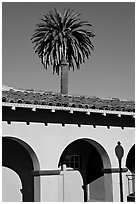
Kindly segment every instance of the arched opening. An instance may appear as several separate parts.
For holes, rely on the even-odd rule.
[[[111,166],[109,158],[106,152],[102,146],[96,142],[90,139],[79,139],[75,141],[74,141],[67,146],[64,150],[60,158],[59,165],[60,166],[64,167],[65,165],[66,169],[65,177],[67,180],[67,172],[74,172],[78,171],[81,175],[83,182],[82,186],[81,187],[83,190],[83,197],[84,197],[83,201],[87,202],[93,202],[91,201],[99,202],[112,201],[112,179],[111,175],[105,175],[102,170],[104,168],[111,168]],[[73,188],[75,182],[77,182],[76,179],[71,180],[70,177],[69,178],[72,182],[72,184],[69,188]],[[69,191],[70,190],[65,187],[65,189]],[[72,192],[74,192],[72,189]],[[78,200],[81,201],[83,200]]]
[[[135,173],[135,145],[133,145],[130,150],[127,156],[126,163],[126,167],[133,173]]]
[[[128,184],[128,193],[127,200],[130,201],[135,201],[135,145],[133,145],[130,150],[127,156],[126,162],[126,166],[129,170],[129,173],[127,174]]]
[[[14,171],[6,167],[2,167],[2,202],[21,202],[22,200],[22,196],[20,190],[22,188],[22,184],[20,179],[17,173]]]
[[[39,170],[39,163],[35,153],[34,152],[28,144],[21,140],[17,138],[11,137],[3,137],[2,140],[2,166],[9,168],[16,172],[20,178],[22,185],[21,194],[22,192],[22,201],[25,202],[29,202],[40,201],[40,181],[39,177],[36,178],[32,176],[32,171],[35,170]]]

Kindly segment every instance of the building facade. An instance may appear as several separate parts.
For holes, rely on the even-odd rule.
[[[77,201],[82,202],[111,202],[120,201],[119,176],[118,160],[115,154],[115,148],[119,140],[124,150],[124,155],[122,159],[122,167],[123,197],[126,202],[130,193],[134,198],[135,152],[135,105],[134,101],[120,100],[116,98],[110,99],[103,99],[95,97],[77,96],[65,95],[54,93],[37,92],[32,90],[21,90],[9,89],[2,92],[2,129],[3,133],[2,142],[2,165],[15,171],[19,176],[22,186],[20,192],[22,196],[22,201],[27,202],[65,202],[73,202]]]

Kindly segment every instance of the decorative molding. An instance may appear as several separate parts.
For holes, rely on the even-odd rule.
[[[34,107],[33,106],[32,111],[36,111],[36,108]]]
[[[103,116],[106,116],[106,112],[105,113],[104,111]]]
[[[109,114],[114,114],[120,116],[120,115],[123,116],[121,115],[131,116],[135,117],[135,113],[134,112],[120,111],[103,110],[94,109],[88,108],[90,109],[82,108],[74,108],[70,107],[56,106],[41,105],[29,104],[22,104],[16,103],[2,102],[2,106],[11,107],[13,111],[14,109],[15,111],[16,107],[23,108],[30,108],[34,110],[34,108],[37,109],[42,109],[51,110],[53,112],[57,111],[55,110],[69,111],[70,113],[77,112],[83,112],[87,113],[88,111],[88,114],[95,113],[99,113],[104,115]]]
[[[73,110],[71,108],[70,113],[73,114]]]
[[[14,110],[17,108],[14,106],[12,106],[11,109]]]
[[[90,115],[90,111],[87,111],[86,114],[89,115]]]
[[[51,111],[53,114],[55,112],[55,108],[52,108]]]
[[[96,126],[97,125],[93,124],[93,128],[96,128]]]
[[[118,117],[121,117],[121,113],[120,114],[119,112]]]
[[[8,124],[11,125],[11,121],[7,121]]]

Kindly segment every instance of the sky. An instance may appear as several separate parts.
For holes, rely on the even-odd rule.
[[[80,2],[3,2],[2,5],[2,83],[17,89],[18,88],[27,89],[32,88],[36,90],[42,90],[47,91],[60,92],[60,77],[55,74],[53,76],[51,66],[48,70],[44,69],[38,57],[34,52],[31,37],[33,35],[36,24],[40,22],[44,14],[51,10],[56,9],[62,12],[64,8],[70,8],[77,12],[81,13],[81,19],[89,21],[93,26],[92,28],[96,37],[92,40],[95,47],[90,58],[82,65],[80,70],[72,71],[69,72],[69,94],[94,96],[106,98],[107,97],[116,97],[122,99],[135,99],[135,19],[134,2]]]

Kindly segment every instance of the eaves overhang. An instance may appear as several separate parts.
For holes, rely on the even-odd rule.
[[[51,110],[51,112],[54,112],[58,110],[61,111],[65,111],[69,112],[73,114],[75,112],[83,112],[89,115],[92,113],[104,114],[102,115],[106,116],[106,114],[113,114],[118,116],[119,117],[123,116],[121,115],[127,116],[131,116],[135,117],[135,112],[122,111],[110,110],[103,110],[88,108],[79,108],[71,107],[55,106],[43,105],[27,104],[11,103],[6,102],[2,102],[2,106],[5,107],[9,107],[13,110],[15,110],[17,108],[24,108],[31,109],[33,111],[39,110],[40,109]]]
[[[125,127],[135,127],[135,101],[131,100],[121,100],[117,98],[101,98],[93,96],[85,96],[73,95],[57,93],[40,91],[16,90],[11,88],[7,90],[3,89],[2,94],[2,120],[8,122],[9,125],[12,122],[25,122],[28,124],[33,123],[42,123],[46,124],[51,123],[56,123],[64,125],[67,124],[76,124],[80,127],[82,125],[92,125],[94,126],[99,125],[110,127],[110,126]]]

